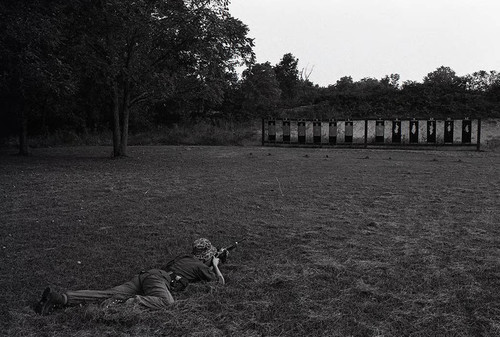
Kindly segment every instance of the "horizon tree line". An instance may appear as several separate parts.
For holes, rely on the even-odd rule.
[[[0,139],[17,136],[21,155],[29,153],[28,135],[48,135],[63,129],[79,133],[96,133],[113,130],[113,156],[127,156],[128,133],[176,123],[194,123],[207,119],[242,121],[271,116],[330,118],[334,117],[461,116],[500,117],[500,74],[496,71],[478,71],[460,78],[450,67],[442,66],[429,73],[422,82],[408,81],[401,83],[399,74],[391,74],[379,79],[367,77],[355,82],[350,76],[341,77],[332,85],[322,87],[310,81],[308,70],[298,70],[298,59],[291,53],[286,53],[278,64],[256,63],[248,27],[229,13],[228,0],[141,0],[130,2],[115,0],[19,0],[0,3],[0,105]],[[237,66],[246,66],[240,78],[237,74]]]

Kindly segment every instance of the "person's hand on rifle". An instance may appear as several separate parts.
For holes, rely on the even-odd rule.
[[[218,279],[218,282],[221,284],[225,284],[225,281],[223,276],[219,269],[218,264],[219,266],[220,260],[220,259],[214,256],[212,259],[212,265],[213,269],[217,275]]]
[[[226,248],[220,248],[218,251],[216,256],[222,261],[219,262],[224,263],[225,263],[229,255],[229,250]]]

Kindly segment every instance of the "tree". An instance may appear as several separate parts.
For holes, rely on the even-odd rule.
[[[228,2],[220,0],[193,0],[189,1],[175,0],[140,0],[132,2],[126,2],[118,0],[104,0],[98,1],[80,0],[77,5],[79,15],[77,19],[78,25],[82,32],[80,53],[87,60],[81,65],[99,83],[105,88],[111,103],[113,119],[113,156],[126,156],[130,114],[132,109],[137,108],[142,104],[152,105],[161,100],[167,100],[175,94],[184,91],[190,93],[197,92],[203,105],[205,101],[221,102],[225,73],[232,70],[235,64],[242,59],[252,58],[252,40],[246,38],[247,28],[238,20],[231,18],[228,12]]]
[[[450,67],[441,66],[434,71],[429,73],[424,77],[423,84],[435,91],[444,92],[450,92],[458,90],[461,88],[463,82]]]
[[[183,107],[186,117],[193,118],[203,117],[207,111],[218,110],[221,106],[228,91],[230,91],[237,81],[236,67],[242,65],[252,65],[255,57],[252,50],[253,40],[247,37],[248,29],[240,20],[232,18],[227,11],[220,15],[207,10],[194,15],[191,31],[195,30],[194,33],[197,38],[190,47],[194,52],[189,60],[184,60],[183,65],[176,68],[177,72],[175,90],[171,96]]]
[[[392,75],[387,75],[379,81],[386,89],[395,89],[395,90],[399,89],[399,85],[400,75],[398,74],[390,74]]]
[[[130,110],[149,98],[158,90],[168,93],[171,89],[171,79],[166,72],[158,72],[159,57],[169,58],[165,55],[171,50],[164,48],[162,38],[170,40],[175,38],[172,25],[163,23],[168,21],[177,22],[177,10],[166,8],[160,2],[146,1],[126,2],[115,0],[92,1],[88,0],[83,0],[75,3],[75,20],[78,31],[74,36],[80,40],[76,52],[79,56],[81,72],[90,74],[90,78],[103,88],[110,102],[112,112],[113,148],[113,156],[127,156],[127,150]]]
[[[266,62],[267,63],[256,64],[244,71],[242,75],[243,77],[241,86],[243,111],[249,116],[261,116],[261,117],[272,114],[276,108],[279,101],[281,92],[279,86],[274,70],[270,63]]]
[[[451,115],[455,114],[459,108],[459,101],[464,97],[465,86],[462,78],[458,77],[455,72],[449,67],[441,66],[434,71],[429,73],[425,78],[424,76],[423,86],[428,103],[428,108],[432,111],[434,115]]]
[[[136,112],[136,120],[141,119],[139,111],[145,111],[161,102],[175,101],[180,106],[186,106],[201,115],[204,110],[222,104],[225,92],[236,76],[235,66],[254,63],[253,40],[247,37],[248,29],[241,21],[230,17],[227,0],[139,0],[135,1],[109,0],[77,0],[73,1],[53,0],[21,0],[0,2],[0,27],[3,33],[0,37],[0,94],[3,105],[1,119],[11,124],[14,119],[18,120],[21,152],[27,152],[27,133],[30,120],[48,120],[46,111],[58,111],[57,118],[68,116],[67,122],[76,121],[86,129],[89,122],[92,127],[109,119],[112,123],[114,156],[126,156],[130,117]],[[72,103],[61,98],[73,93]],[[8,135],[10,126],[1,131]],[[112,116],[103,116],[103,112]]]
[[[353,80],[351,76],[345,76],[336,81],[335,88],[337,90],[341,92],[350,90],[353,88],[354,84]]]
[[[465,85],[467,90],[472,91],[487,92],[496,82],[500,81],[500,74],[495,71],[486,72],[488,71],[481,70],[468,75],[464,76]]]
[[[293,104],[296,99],[297,93],[297,89],[300,82],[298,66],[298,59],[294,57],[291,53],[286,53],[283,57],[279,63],[274,67],[274,71],[281,90],[281,97],[282,103],[286,106],[294,105]]]
[[[42,111],[47,110],[46,104],[51,100],[56,101],[73,90],[73,83],[71,77],[71,70],[66,61],[62,47],[65,42],[60,19],[57,14],[63,7],[64,1],[21,1],[8,1],[0,3],[0,32],[0,86],[2,101],[4,105],[2,118],[3,122],[12,123],[4,132],[11,133],[10,127],[17,129],[14,133],[19,136],[19,153],[25,155],[29,153],[28,141],[29,123]]]

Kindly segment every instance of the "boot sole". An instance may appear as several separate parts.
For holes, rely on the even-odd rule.
[[[48,300],[48,297],[51,291],[50,287],[47,287],[42,294],[40,301],[35,304],[34,309],[37,314],[43,315],[44,309],[45,306]]]

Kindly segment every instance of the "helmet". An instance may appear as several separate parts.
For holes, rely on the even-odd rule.
[[[204,238],[199,238],[193,242],[193,249],[192,254],[197,258],[204,261],[208,261],[212,259],[216,254],[217,250],[211,243],[208,239]]]

